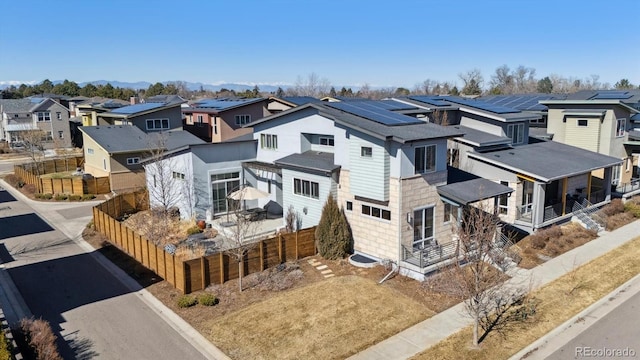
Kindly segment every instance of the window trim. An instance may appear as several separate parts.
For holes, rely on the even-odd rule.
[[[370,205],[362,203],[361,208],[360,215],[368,218],[372,218],[377,220],[387,222],[391,222],[391,213],[389,209]],[[388,215],[388,219],[383,216],[386,214]],[[374,212],[377,212],[377,215],[374,215]],[[365,208],[369,209],[365,212]]]
[[[353,202],[351,201],[346,201],[346,203],[345,207],[346,211],[352,212],[353,210]]]
[[[413,161],[414,165],[414,174],[427,174],[435,172],[437,169],[437,144],[430,144],[428,145],[415,146],[414,151],[414,157]],[[417,151],[424,148],[424,156],[423,171],[420,171],[419,166],[418,168]],[[429,161],[427,154],[429,154],[428,148],[434,149],[430,153],[433,160],[433,168],[428,170],[427,165]]]
[[[62,113],[60,112],[56,112],[56,116],[57,120],[62,120]]]
[[[318,141],[319,145],[324,146],[334,147],[335,146],[335,142],[334,137],[330,136],[319,136],[319,140]],[[326,144],[322,144],[323,139],[324,140],[326,140]]]
[[[172,171],[172,177],[173,179],[184,180],[185,178],[185,174],[180,172]]]
[[[170,123],[168,118],[160,118],[156,119],[146,119],[145,123],[147,131],[148,130],[153,130],[151,131],[160,130],[166,130],[170,129]],[[155,127],[157,121],[161,122],[160,123],[160,127],[158,128]],[[164,121],[166,121],[166,127],[162,126],[164,125]],[[149,125],[151,121],[152,126],[150,127]]]
[[[319,183],[317,182],[300,178],[292,178],[292,191],[293,195],[311,199],[319,200],[320,196],[319,191]],[[307,195],[306,190],[309,190]],[[316,194],[314,195],[314,189]]]
[[[87,148],[87,154],[93,155],[94,153],[94,149],[92,148]]]
[[[140,157],[130,157],[132,158],[127,158],[127,165],[134,165],[139,164],[140,160]]]
[[[626,118],[617,118],[616,121],[616,138],[623,137],[624,137],[626,130]],[[622,124],[622,126],[619,125]]]
[[[363,158],[372,158],[373,156],[373,147],[369,146],[361,146],[361,152],[360,157]]]
[[[50,122],[51,120],[51,113],[48,111],[44,111],[42,112],[37,112],[36,114],[38,123],[39,122]]]
[[[262,133],[260,137],[260,141],[261,149],[276,150],[278,149],[278,143],[277,134],[268,134]]]
[[[511,139],[512,143],[512,144],[516,145],[519,144],[523,144],[525,136],[524,135],[525,130],[524,127],[525,123],[517,123],[515,124],[508,124],[507,127],[507,137]],[[514,129],[519,130],[515,132],[514,133]]]
[[[199,127],[203,127],[204,125],[204,116],[200,114],[196,116],[196,125]]]
[[[436,205],[429,205],[413,209],[412,216],[412,222],[411,226],[413,231],[412,242],[412,247],[416,248],[417,243],[422,245],[417,248],[423,249],[427,246],[424,245],[432,245],[437,243],[436,236]],[[429,237],[425,237],[425,233],[426,217],[425,212],[431,208],[432,213],[431,234]],[[416,211],[421,213],[422,226],[421,224],[421,239],[416,240],[415,232],[416,222]]]
[[[588,119],[578,119],[576,120],[577,122],[577,127],[588,127]],[[581,122],[584,122],[584,125],[581,125]]]
[[[251,115],[252,114],[239,114],[234,116],[235,124],[238,126],[242,126],[248,124],[252,122]]]

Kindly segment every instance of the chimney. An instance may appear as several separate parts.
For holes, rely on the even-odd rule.
[[[130,104],[133,105],[140,103],[139,100],[140,99],[136,96],[131,96],[130,99]]]

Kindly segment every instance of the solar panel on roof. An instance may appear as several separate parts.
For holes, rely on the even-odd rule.
[[[450,104],[443,100],[436,97],[426,96],[409,96],[409,99],[425,103],[430,105],[437,106],[449,106]]]
[[[461,105],[464,105],[491,112],[498,114],[516,113],[520,111],[518,110],[502,106],[496,105],[478,100],[470,100],[458,98],[447,97],[446,101],[447,100]]]
[[[328,103],[326,105],[336,109],[350,113],[384,125],[393,126],[401,125],[418,124],[423,123],[423,121],[404,115],[392,112],[392,111],[380,109],[362,102],[334,102]]]
[[[138,104],[126,106],[112,110],[111,113],[122,114],[132,114],[153,109],[161,107],[165,105],[164,103],[142,103]]]
[[[632,95],[627,92],[623,92],[621,91],[617,92],[611,91],[613,92],[606,92],[598,93],[591,99],[627,99],[632,97]]]

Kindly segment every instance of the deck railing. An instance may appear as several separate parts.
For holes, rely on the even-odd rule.
[[[449,259],[455,257],[458,252],[458,241],[454,241],[449,243],[441,245],[432,245],[422,249],[415,249],[409,248],[403,245],[402,248],[403,256],[403,260],[416,266],[423,268]]]
[[[625,193],[632,192],[630,191],[640,190],[640,178],[632,178],[630,182],[622,184],[620,184],[615,188],[615,192],[624,194]]]

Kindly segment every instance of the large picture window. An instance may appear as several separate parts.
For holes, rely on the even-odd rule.
[[[239,189],[240,181],[240,172],[231,172],[229,173],[215,174],[211,175],[212,197],[212,209],[214,214],[219,214],[227,212],[229,209],[229,205],[233,206],[234,200],[227,199],[228,194]]]
[[[51,117],[50,112],[39,112],[37,113],[38,121],[40,122],[47,121],[51,121]]]
[[[319,183],[300,179],[294,179],[294,194],[302,196],[309,197],[315,199],[319,199]]]
[[[147,130],[164,130],[169,129],[169,120],[167,119],[147,119],[146,122],[146,126]]]
[[[414,165],[416,174],[422,174],[432,172],[436,170],[436,145],[430,145],[417,147],[415,149]]]
[[[434,244],[435,240],[434,235],[434,223],[435,207],[429,207],[413,211],[413,231],[414,229],[413,245],[414,249],[423,249],[428,246]]]
[[[261,148],[266,149],[275,150],[278,148],[277,135],[267,134],[261,134]]]

